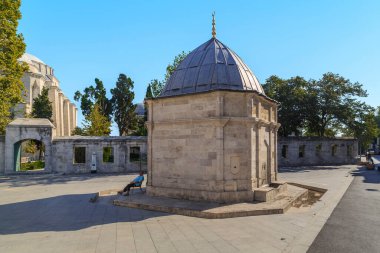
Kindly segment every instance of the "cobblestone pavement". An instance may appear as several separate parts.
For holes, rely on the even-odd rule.
[[[284,169],[280,174],[280,179],[308,184],[329,189],[320,201],[311,207],[291,208],[286,214],[210,220],[114,206],[103,201],[95,203],[88,202],[94,193],[101,190],[120,188],[132,179],[135,175],[102,175],[60,176],[56,175],[0,176],[0,252],[46,252],[50,253],[65,252],[210,252],[306,252],[353,179],[349,172],[357,166],[355,166]]]

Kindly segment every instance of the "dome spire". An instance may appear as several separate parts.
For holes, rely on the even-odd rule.
[[[212,14],[212,37],[215,38],[216,38],[216,34],[215,21],[215,10]]]

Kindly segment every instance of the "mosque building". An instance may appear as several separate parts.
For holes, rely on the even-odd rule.
[[[27,53],[25,53],[19,60],[20,62],[24,62],[28,65],[29,69],[28,71],[24,73],[22,80],[25,88],[24,98],[24,102],[16,105],[13,111],[15,118],[22,118],[31,113],[34,98],[41,94],[42,89],[45,87],[49,89],[48,93],[50,102],[52,102],[53,113],[52,118],[52,122],[55,127],[55,136],[70,136],[72,131],[77,125],[77,109],[74,103],[71,102],[64,94],[59,85],[59,81],[54,74],[54,69],[35,56]]]

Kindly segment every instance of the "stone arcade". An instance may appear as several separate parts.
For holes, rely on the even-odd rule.
[[[213,37],[190,53],[171,76],[159,97],[145,101],[148,105],[148,170],[147,193],[152,196],[162,196],[185,199],[224,202],[252,201],[257,198],[258,189],[269,185],[277,179],[277,131],[280,126],[277,122],[277,102],[267,97],[256,77],[239,56],[217,39],[214,32]]]

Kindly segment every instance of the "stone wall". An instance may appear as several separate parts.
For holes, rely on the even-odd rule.
[[[45,146],[45,150],[44,154],[45,164],[44,172],[75,173],[87,173],[91,171],[92,155],[95,154],[96,158],[96,168],[98,172],[138,172],[140,169],[146,172],[147,137],[128,136],[118,137],[79,136],[55,137],[55,126],[47,119],[19,118],[11,122],[6,129],[6,136],[0,136],[0,174],[10,174],[17,173],[20,167],[22,160],[22,143],[27,140],[34,140],[41,141]]]
[[[267,184],[276,179],[276,163],[275,141],[278,128],[275,103],[253,92],[213,91],[209,92],[148,100],[149,118],[147,123],[148,129],[148,194],[152,195],[223,202],[252,201],[254,189]]]
[[[327,165],[348,164],[352,164],[356,162],[356,158],[358,154],[358,143],[357,139],[349,138],[331,138],[309,137],[281,137],[278,142],[278,157],[279,167],[283,167],[317,165]]]
[[[5,136],[0,136],[0,173],[1,175],[4,170],[5,166]]]
[[[143,158],[146,153],[146,137],[135,137],[131,136],[125,137],[97,137],[91,136],[87,137],[83,136],[74,136],[70,137],[58,137],[54,138],[52,143],[53,157],[53,171],[61,173],[89,173],[91,169],[92,155],[96,154],[96,167],[98,172],[138,172],[140,169],[140,161],[130,161],[130,152],[132,147],[139,147]],[[76,147],[85,147],[85,163],[76,163],[74,157]],[[113,162],[103,162],[103,156],[104,148],[109,148],[109,147],[113,149]],[[141,162],[141,169],[146,171],[146,162]]]

